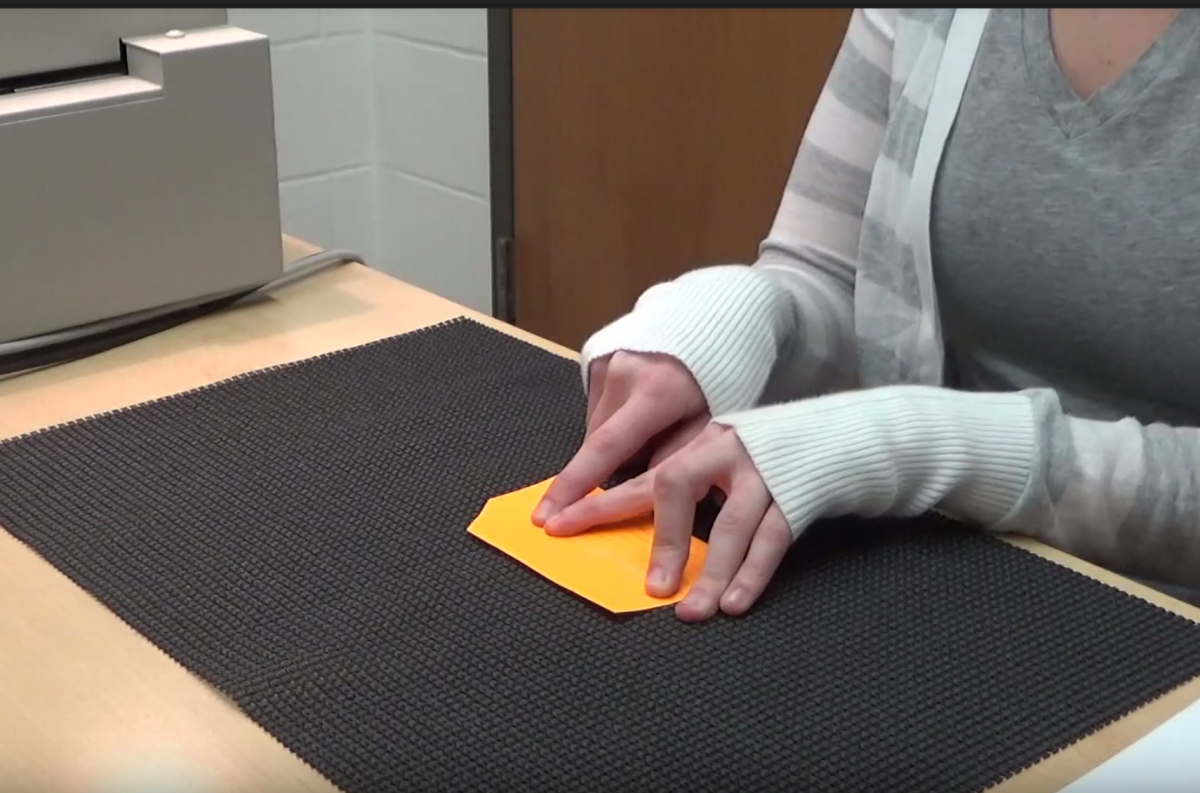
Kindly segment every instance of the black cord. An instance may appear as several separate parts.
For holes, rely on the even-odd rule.
[[[26,340],[26,344],[16,341],[17,351],[0,353],[0,379],[86,358],[165,331],[228,308],[255,295],[264,295],[288,284],[305,279],[331,267],[352,263],[365,264],[363,257],[354,251],[345,249],[332,249],[315,253],[293,262],[283,275],[271,282],[168,311],[106,329],[79,328],[57,341]],[[8,345],[0,343],[0,352]]]
[[[256,292],[259,288],[253,288],[128,325],[116,328],[79,339],[73,339],[0,358],[0,377],[70,362],[95,355],[156,334],[219,311]]]

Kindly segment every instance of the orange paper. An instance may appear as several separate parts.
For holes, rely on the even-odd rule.
[[[662,607],[682,600],[702,569],[707,547],[703,541],[693,537],[680,588],[674,595],[663,599],[648,595],[644,586],[653,538],[653,524],[651,516],[607,527],[598,527],[570,537],[551,536],[531,521],[531,514],[552,480],[547,480],[535,485],[490,499],[469,528],[469,533],[507,554],[553,582],[612,612],[623,613]]]

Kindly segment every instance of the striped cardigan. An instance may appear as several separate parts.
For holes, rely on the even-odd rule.
[[[962,394],[943,388],[944,355],[930,252],[930,211],[935,177],[988,16],[988,9],[858,9],[800,145],[781,205],[755,265],[706,267],[647,290],[630,313],[595,334],[583,348],[584,373],[590,361],[619,349],[668,353],[686,364],[703,389],[715,418],[736,428],[768,486],[797,531],[820,513],[908,514],[936,507],[999,531],[1020,532],[1123,573],[1164,581],[1200,586],[1200,432],[1194,428],[1143,425],[1132,419],[1105,422],[1067,416],[1051,389],[1004,395]],[[825,440],[831,450],[842,447],[836,487],[859,491],[807,507],[803,496],[815,487],[812,469],[836,460],[822,457]],[[844,446],[860,442],[861,465],[885,472],[859,483],[846,473]],[[878,452],[885,446],[919,437],[919,452]],[[795,407],[797,398],[820,407]]]

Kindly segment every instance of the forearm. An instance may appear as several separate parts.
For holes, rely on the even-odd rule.
[[[971,393],[915,386],[892,386],[803,400],[714,418],[735,429],[795,534],[815,519],[847,514],[913,516],[934,508],[993,531],[1024,534],[1115,571],[1160,582],[1200,587],[1200,429],[1138,424],[1133,418],[1117,422],[1090,421],[1065,415],[1054,392],[1043,390],[1014,393]]]
[[[999,528],[1028,535],[1067,552],[1122,573],[1166,583],[1200,586],[1200,430],[1155,424],[1144,425],[1130,418],[1115,422],[1093,421],[1066,416],[1052,391],[1032,391],[1031,396],[1040,441],[1030,489],[1012,515]]]
[[[781,346],[770,380],[759,400],[763,403],[774,403],[844,390],[856,386],[857,355],[854,319],[854,269],[836,257],[811,250],[781,256],[776,249],[766,248],[755,268],[787,294],[794,312],[795,331]],[[804,266],[795,265],[801,255],[805,255]]]
[[[714,414],[748,408],[765,398],[771,401],[838,390],[853,382],[856,357],[854,323],[855,268],[868,189],[886,123],[890,89],[891,33],[886,12],[868,15],[856,9],[842,47],[801,142],[776,216],[754,267],[724,266],[700,269],[646,291],[632,312],[598,332],[583,348],[584,378],[590,361],[620,350],[664,353],[679,359],[695,376]]]
[[[640,297],[633,311],[600,330],[587,341],[581,354],[586,388],[590,362],[617,351],[666,354],[680,361],[696,379],[713,414],[754,406],[764,390],[781,351],[798,331],[796,312],[789,295],[770,279],[746,266],[729,265],[693,271],[673,281],[652,287]]]
[[[854,321],[856,270],[868,196],[888,119],[891,87],[892,14],[887,11],[857,9],[852,17],[844,43],[816,105],[794,161],[779,208],[755,267],[790,292],[797,307],[800,325],[796,343],[782,353],[770,399],[788,399],[842,390],[855,384],[857,355]]]
[[[717,422],[734,428],[795,534],[802,532],[814,519],[847,515],[912,517],[936,508],[980,525],[995,526],[1006,520],[1025,496],[1036,459],[1037,431],[1030,399],[1024,394],[973,394],[920,386],[893,386],[824,396],[715,418]]]

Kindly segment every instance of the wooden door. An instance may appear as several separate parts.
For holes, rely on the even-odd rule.
[[[514,237],[512,274],[515,324],[577,350],[593,331],[629,309],[638,295],[652,284],[705,264],[752,262],[776,210],[802,132],[832,64],[849,19],[849,9],[513,9],[511,21]]]

